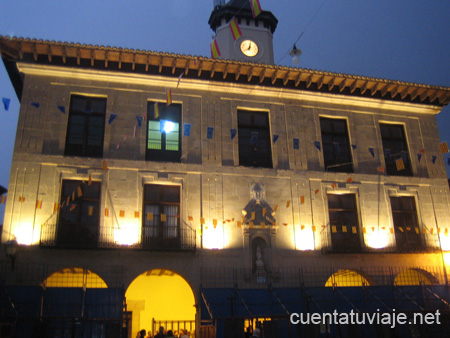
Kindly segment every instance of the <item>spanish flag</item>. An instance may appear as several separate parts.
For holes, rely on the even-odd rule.
[[[19,202],[21,203],[25,202],[25,197],[19,197]]]
[[[215,39],[211,42],[210,46],[211,52],[211,58],[216,58],[222,55],[221,54],[217,41]]]
[[[241,38],[242,34],[241,30],[239,26],[236,18],[234,18],[229,24],[229,26],[231,30],[234,40],[237,40],[240,36]]]
[[[155,102],[154,105],[154,119],[158,119],[160,115],[159,109],[159,105],[158,102]]]
[[[109,210],[110,209],[106,208],[105,207],[104,214],[105,217],[109,217]]]
[[[172,93],[170,88],[167,92],[166,105],[168,106],[172,104]]]
[[[442,154],[448,153],[449,152],[449,148],[447,142],[445,141],[443,142],[441,142],[440,145],[440,150]]]
[[[94,211],[94,207],[93,206],[89,206],[88,209],[88,216],[93,216]]]
[[[36,200],[36,209],[42,209],[42,200],[38,200],[37,202]]]
[[[250,4],[252,11],[253,17],[256,18],[262,11],[261,5],[259,0],[250,0]]]
[[[1,196],[0,199],[0,204],[6,204],[6,202],[7,196],[5,195],[3,196]]]
[[[60,208],[61,207],[60,203],[54,203],[54,212],[57,212]]]

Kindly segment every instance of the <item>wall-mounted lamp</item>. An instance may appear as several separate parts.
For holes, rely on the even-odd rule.
[[[15,260],[18,254],[20,248],[18,243],[16,239],[15,238],[7,241],[3,244],[6,256],[11,260],[11,264],[12,270],[14,270],[15,264]]]
[[[293,63],[297,66],[299,65],[299,58],[302,53],[302,52],[299,48],[298,50],[295,44],[294,44],[293,48],[289,53],[289,54],[292,58]]]

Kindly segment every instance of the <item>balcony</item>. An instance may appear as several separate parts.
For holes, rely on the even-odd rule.
[[[322,252],[327,253],[389,253],[407,253],[430,252],[435,252],[440,250],[439,239],[438,234],[433,234],[428,231],[421,232],[415,236],[417,240],[412,242],[411,237],[401,233],[391,234],[386,231],[377,236],[373,236],[369,228],[368,233],[363,235],[365,243],[357,243],[356,240],[349,240],[348,235],[341,233],[332,233],[329,226],[323,228],[320,234],[321,238],[321,244]],[[353,230],[348,229],[349,233]],[[355,235],[359,237],[359,233]]]
[[[41,247],[51,247],[65,249],[101,249],[122,248],[127,247],[135,249],[162,251],[195,251],[196,247],[196,231],[188,227],[183,227],[172,229],[166,229],[160,232],[147,228],[139,229],[141,235],[136,237],[135,241],[125,244],[118,242],[117,235],[119,229],[114,227],[102,227],[95,229],[89,229],[83,226],[73,227],[69,227],[55,223],[47,223],[42,225],[41,229],[40,244]]]

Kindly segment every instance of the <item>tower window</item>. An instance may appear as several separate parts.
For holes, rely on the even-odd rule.
[[[334,194],[328,194],[329,223],[330,229],[328,229],[331,234],[331,243],[333,252],[361,252],[361,246],[358,216],[355,194],[344,194],[340,195]]]
[[[238,111],[238,125],[239,147],[239,164],[243,166],[272,168],[272,159],[271,148],[270,131],[268,114],[263,112],[243,111]]]
[[[157,161],[180,162],[181,158],[181,134],[180,130],[181,120],[181,104],[172,104],[168,107],[163,103],[158,103],[158,108],[156,109],[156,102],[148,102],[147,129],[146,160]]]
[[[70,156],[95,157],[103,157],[104,127],[105,129],[106,98],[91,97],[76,95],[72,95],[71,98],[67,131],[65,151],[65,155]]]
[[[320,117],[320,121],[323,153],[325,167],[325,171],[336,172],[353,172],[352,156],[347,127],[347,121],[344,119],[337,119]]]
[[[404,128],[402,125],[394,124],[384,124],[380,124],[380,129],[383,147],[387,175],[406,176],[412,176],[412,170],[409,155],[408,147]]]

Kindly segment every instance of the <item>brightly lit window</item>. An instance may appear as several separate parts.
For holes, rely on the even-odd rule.
[[[162,161],[179,162],[181,158],[181,135],[180,131],[181,119],[181,104],[172,104],[167,107],[165,103],[157,102],[148,102],[147,127],[147,135],[146,158],[147,160],[156,161]]]

